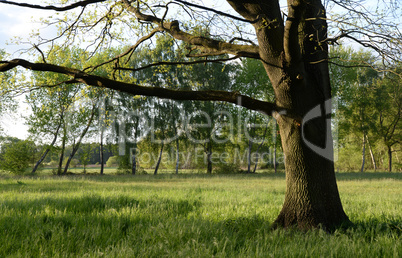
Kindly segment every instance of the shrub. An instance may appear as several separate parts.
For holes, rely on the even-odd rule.
[[[118,156],[112,156],[107,160],[106,165],[108,167],[114,167],[118,166]]]
[[[35,156],[36,148],[34,142],[27,140],[20,141],[13,143],[5,144],[1,147],[4,151],[1,156],[1,169],[15,173],[21,173],[27,168],[28,168],[33,161]]]
[[[214,171],[217,174],[226,174],[237,173],[241,173],[242,171],[239,164],[235,163],[219,163]]]

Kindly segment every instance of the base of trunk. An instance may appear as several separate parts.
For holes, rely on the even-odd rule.
[[[335,213],[323,211],[321,213],[313,210],[295,211],[293,207],[284,206],[282,210],[277,218],[273,224],[273,228],[297,228],[301,230],[308,230],[316,228],[320,228],[330,232],[340,227],[345,227],[352,225],[352,222],[348,218],[345,213],[341,210]]]

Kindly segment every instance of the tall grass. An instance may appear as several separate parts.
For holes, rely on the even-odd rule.
[[[206,175],[114,176],[69,176],[65,177],[49,176],[24,177],[0,176],[0,257],[85,257],[159,257],[163,256],[174,257],[271,257],[322,257],[398,257],[402,256],[401,233],[402,222],[401,175],[388,173],[354,174],[339,174],[339,186],[345,210],[356,225],[347,229],[340,229],[331,234],[318,230],[303,233],[295,230],[270,230],[270,225],[278,214],[282,205],[285,191],[284,176],[271,174],[210,176]]]

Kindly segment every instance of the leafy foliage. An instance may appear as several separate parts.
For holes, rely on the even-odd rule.
[[[22,141],[14,138],[4,138],[1,143],[0,162],[0,169],[12,172],[13,173],[23,173],[25,169],[29,167],[35,160],[35,155],[37,151],[36,146],[34,142],[30,140],[26,140]]]

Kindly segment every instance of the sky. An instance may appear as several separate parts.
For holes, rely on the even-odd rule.
[[[25,40],[33,30],[38,27],[38,24],[32,23],[32,19],[38,19],[46,12],[36,10],[34,11],[24,8],[2,4],[0,4],[0,49],[5,49],[8,53],[12,54],[12,58],[25,58],[16,52],[21,49],[25,49],[30,46],[26,44],[22,45],[15,45],[11,43],[14,37],[21,37]],[[1,123],[7,135],[24,139],[28,136],[27,131],[28,128],[24,124],[20,114],[29,114],[28,106],[23,104],[24,97],[17,98],[21,104],[19,110],[14,114],[7,114],[1,117]],[[34,1],[30,0],[29,3],[39,3],[42,1]]]

